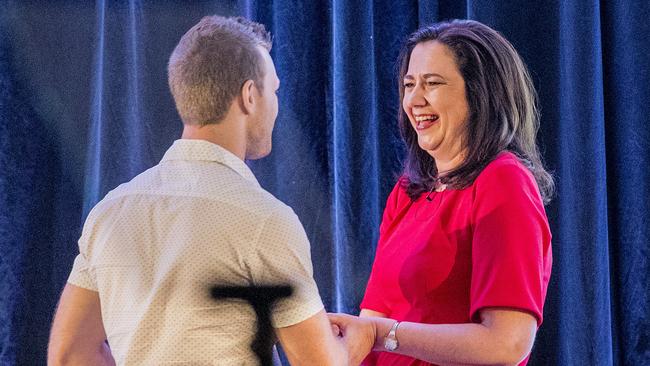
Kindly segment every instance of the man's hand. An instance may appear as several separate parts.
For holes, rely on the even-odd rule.
[[[348,357],[343,340],[337,337],[338,331],[330,325],[324,310],[322,310],[313,316],[299,323],[286,327],[276,329],[276,333],[289,362],[292,366],[313,365],[321,365],[344,366],[348,364],[347,362]]]
[[[350,365],[359,365],[369,353],[372,349],[375,343],[376,335],[377,330],[374,323],[371,318],[358,317],[345,314],[336,314],[330,313],[328,316],[331,323],[333,332],[336,326],[339,331],[339,335],[343,340],[348,352],[349,362]]]

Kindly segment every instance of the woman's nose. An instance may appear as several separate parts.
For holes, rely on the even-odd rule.
[[[424,97],[422,89],[418,85],[408,92],[404,94],[404,104],[410,108],[424,106],[427,102]]]

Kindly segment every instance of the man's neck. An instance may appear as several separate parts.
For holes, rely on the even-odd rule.
[[[203,126],[189,125],[184,125],[181,139],[205,140],[219,145],[244,161],[246,153],[246,138],[244,130],[236,127],[235,121],[224,120],[218,123]]]

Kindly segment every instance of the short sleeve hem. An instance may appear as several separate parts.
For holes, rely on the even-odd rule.
[[[470,311],[470,319],[474,322],[480,322],[480,311],[487,308],[498,308],[506,310],[514,310],[524,312],[529,314],[534,317],[537,323],[537,327],[541,326],[543,319],[542,312],[538,309],[533,308],[524,304],[490,303],[485,303],[483,304],[472,304]]]
[[[365,310],[363,309],[379,312],[383,314],[388,314],[390,310],[384,306],[380,304],[369,301],[364,299],[360,305],[359,307],[361,310]]]
[[[76,286],[79,287],[94,291],[98,291],[97,287],[90,272],[91,270],[88,265],[82,254],[78,254],[74,261],[73,267],[69,276],[67,282]]]
[[[276,328],[282,328],[294,325],[306,320],[318,313],[319,311],[324,310],[324,306],[320,298],[315,298],[306,303],[301,303],[297,306],[278,312],[274,312],[272,316],[273,320],[273,326]]]

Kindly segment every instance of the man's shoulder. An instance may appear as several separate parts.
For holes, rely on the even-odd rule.
[[[156,184],[156,178],[160,167],[159,165],[155,165],[134,176],[131,179],[120,184],[108,192],[100,202],[107,201],[119,196],[133,192],[151,189],[152,185]]]
[[[251,187],[251,191],[246,194],[246,199],[239,201],[239,202],[243,208],[264,216],[275,216],[284,221],[293,221],[296,216],[292,208],[269,192],[260,187]]]
[[[174,197],[182,199],[200,200],[207,206],[213,206],[215,214],[224,215],[224,210],[233,212],[243,212],[247,215],[257,217],[261,222],[271,216],[276,216],[281,220],[292,221],[296,219],[294,211],[286,204],[257,184],[250,181],[226,167],[201,171],[195,174],[185,175],[183,169],[178,170],[166,168],[156,165],[110,191],[95,206],[89,215],[89,218],[123,203],[143,196],[158,197]]]
[[[219,171],[215,171],[211,172],[212,175],[206,176],[205,183],[200,190],[201,194],[208,200],[225,203],[234,208],[246,211],[256,216],[269,216],[274,214],[284,216],[293,215],[293,210],[270,192],[266,190],[256,182],[251,181],[228,168],[224,168]]]

